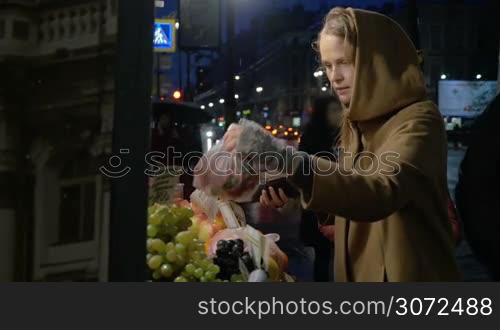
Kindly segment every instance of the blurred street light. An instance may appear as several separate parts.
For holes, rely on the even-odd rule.
[[[178,30],[180,26],[180,23],[178,22],[175,23],[175,28]]]
[[[481,74],[477,74],[476,77],[477,80],[479,80],[483,77],[482,76]]]
[[[178,90],[176,90],[175,92],[174,90],[173,97],[174,99],[178,100],[182,97],[182,93]]]
[[[239,99],[239,95],[237,94],[235,94],[234,97],[235,99]]]
[[[205,105],[201,105],[200,108],[203,110],[206,108]]]
[[[263,92],[263,87],[260,86],[256,88],[256,92],[259,93]]]
[[[313,75],[314,75],[314,77],[318,78],[322,76],[323,76],[324,72],[323,74],[323,71],[319,70],[320,71],[315,71]]]
[[[441,77],[442,81],[443,80],[447,79],[447,75],[446,74],[442,74]]]
[[[209,104],[209,107],[213,107],[214,105],[211,101]]]
[[[219,101],[220,104],[224,104],[225,101],[222,97]]]
[[[324,86],[320,89],[324,92],[327,92],[328,88],[325,86]]]
[[[235,80],[240,80],[240,77],[241,76],[237,75],[233,78],[235,78]]]

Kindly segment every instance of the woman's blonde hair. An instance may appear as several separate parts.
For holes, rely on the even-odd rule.
[[[355,61],[355,53],[357,42],[357,34],[355,20],[351,13],[347,9],[340,7],[332,8],[325,17],[322,28],[318,34],[317,38],[313,45],[314,50],[321,56],[319,52],[319,43],[323,35],[338,36],[336,37],[344,38],[344,42],[346,51],[346,57],[352,60],[353,64]],[[340,127],[339,142],[345,149],[350,141],[350,134],[352,134],[349,121],[347,118],[347,111],[344,111]]]
[[[354,51],[356,46],[356,38],[357,36],[355,22],[353,17],[347,9],[340,7],[336,7],[331,9],[324,19],[322,28],[318,34],[316,41],[312,44],[314,49],[319,52],[319,42],[323,34],[324,35],[331,35],[344,38],[347,49],[353,53],[348,54],[353,60],[355,55]]]

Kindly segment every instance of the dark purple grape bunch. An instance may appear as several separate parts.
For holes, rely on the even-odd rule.
[[[240,274],[239,263],[240,258],[249,272],[253,271],[255,268],[253,261],[249,253],[244,251],[244,242],[240,238],[235,240],[218,240],[217,245],[216,256],[212,262],[220,267],[220,271],[218,277],[223,280],[229,280],[232,275]]]

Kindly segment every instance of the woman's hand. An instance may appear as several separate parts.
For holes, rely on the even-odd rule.
[[[319,230],[329,241],[334,242],[335,236],[335,226],[333,225],[324,225],[318,224]]]
[[[276,191],[273,187],[269,187],[266,191],[266,189],[262,190],[262,192],[260,198],[260,202],[262,205],[274,208],[280,208],[284,206],[288,201],[289,199],[281,188],[278,189],[278,194]]]
[[[241,134],[243,130],[243,126],[236,124],[231,124],[228,129],[223,138],[224,140],[223,142],[224,150],[228,152],[232,152],[236,147]]]

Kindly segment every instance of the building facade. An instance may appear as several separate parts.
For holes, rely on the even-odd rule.
[[[109,212],[109,184],[100,174],[98,167],[111,152],[111,138],[114,98],[114,70],[117,29],[117,0],[69,1],[48,0],[32,1],[0,1],[0,69],[1,73],[0,101],[0,175],[9,188],[0,195],[0,252],[4,261],[0,267],[0,280],[106,280]]]

